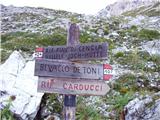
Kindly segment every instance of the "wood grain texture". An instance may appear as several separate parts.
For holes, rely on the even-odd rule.
[[[68,103],[74,103],[72,104],[76,103],[76,95],[65,95],[64,98],[64,107],[63,109],[64,113],[63,117],[64,115],[64,120],[74,120],[76,119],[75,115],[76,117],[76,106],[77,105],[73,106]],[[68,45],[73,46],[77,45],[81,42],[79,42],[80,34],[79,26],[78,26],[75,24],[70,24],[70,26],[68,30],[67,41],[67,46],[70,46]]]
[[[78,78],[95,79],[103,79],[103,64],[87,64],[71,62],[64,61],[62,62],[49,60],[43,59],[37,59],[35,65],[35,75],[38,76],[45,76],[56,77],[73,78]]]
[[[46,59],[56,59],[73,60],[82,60],[99,59],[106,59],[107,55],[107,51],[108,45],[105,41],[105,43],[97,43],[81,44],[82,45],[78,44],[74,45],[71,44],[67,46],[54,46],[44,47],[43,50],[43,55],[42,57]]]
[[[57,78],[43,77],[39,77],[38,84],[38,92],[55,93],[63,94],[80,95],[99,95],[97,96],[105,95],[110,89],[108,85],[103,81],[92,80],[78,79]]]

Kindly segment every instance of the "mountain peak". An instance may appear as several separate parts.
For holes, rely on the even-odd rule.
[[[132,10],[142,6],[148,6],[157,2],[159,1],[156,0],[118,0],[120,1],[116,2],[113,4],[106,6],[106,8],[101,10],[99,13],[100,16],[105,17],[116,16],[122,14],[124,12]]]

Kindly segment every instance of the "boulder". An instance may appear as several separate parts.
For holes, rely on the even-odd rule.
[[[146,51],[151,55],[158,54],[156,55],[160,55],[160,40],[152,40],[154,41],[149,41],[145,43],[142,45],[142,49]]]
[[[145,96],[147,97],[143,99],[137,98],[136,98],[128,103],[125,107],[125,110],[127,114],[125,115],[125,119],[128,120],[159,120],[160,116],[160,99],[159,99],[155,101],[154,101],[152,97],[154,96]]]
[[[131,51],[125,46],[121,47],[117,47],[117,48],[112,50],[113,55],[114,54],[117,54],[119,52],[123,52],[121,53]]]
[[[0,84],[0,89],[1,93],[5,93],[4,94],[0,94],[1,98],[0,99],[0,106],[4,106],[1,109],[7,104],[9,104],[5,101],[7,100],[11,97],[9,96],[15,96],[15,100],[11,102],[10,110],[17,116],[21,119],[23,120],[34,119],[39,108],[40,103],[43,95],[42,93],[37,93],[37,83],[38,77],[34,76],[34,65],[35,61],[34,60],[26,62],[22,55],[17,51],[14,51],[6,61],[5,63],[0,66]]]

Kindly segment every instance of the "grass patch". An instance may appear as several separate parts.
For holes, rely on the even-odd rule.
[[[117,80],[118,81],[113,84],[113,89],[120,92],[120,94],[125,94],[129,91],[136,91],[138,86],[136,84],[136,77],[134,75],[130,74],[126,74],[122,76]]]
[[[1,50],[0,55],[0,59],[1,61],[0,62],[2,63],[9,58],[10,53],[11,55],[11,50],[10,52],[5,50]]]
[[[120,52],[119,52],[111,57],[113,60],[122,65],[126,67],[131,70],[135,71],[135,73],[139,72],[143,73],[154,72],[159,72],[160,70],[160,56],[158,55],[149,55],[149,53],[148,52],[140,51],[140,53],[136,47],[133,51],[129,52],[124,52],[126,53]],[[155,64],[155,65],[151,67],[147,67],[149,66],[147,64],[150,62]]]
[[[124,53],[123,52],[119,52],[115,54],[114,57],[119,58],[119,57],[123,57],[124,55]]]
[[[142,72],[146,71],[144,72],[158,72],[160,69],[160,60],[159,62],[160,56],[158,55],[154,55],[150,56],[149,53],[145,52],[139,52],[137,48],[135,48],[132,52],[124,53],[126,54],[119,52],[113,56],[114,60],[117,60],[115,61],[122,65],[128,65],[128,69],[129,67],[130,69],[135,71],[136,72],[140,71]],[[150,61],[153,61],[156,65],[155,69],[150,69],[146,67],[146,63]]]
[[[44,95],[42,100],[41,103],[41,107],[46,106],[48,112],[53,113],[59,113],[59,114],[62,112],[62,108],[63,104],[58,100],[58,96],[60,95],[56,94],[50,94],[48,93]]]
[[[136,46],[140,43],[144,41],[148,41],[156,39],[160,39],[160,32],[156,30],[144,29],[142,29],[138,31],[138,30],[137,26],[133,26],[135,25],[131,26],[131,28],[125,29],[118,31],[118,32],[122,38],[128,36],[133,38],[135,40],[129,41],[128,42],[132,44],[130,45],[136,45]]]
[[[155,30],[143,29],[139,31],[138,36],[140,39],[152,40],[155,39],[160,39],[160,33],[159,32]]]
[[[116,48],[115,47],[115,43],[110,39],[106,39],[102,37],[98,37],[92,36],[86,33],[82,33],[80,36],[80,42],[83,43],[88,43],[101,42],[107,42],[109,45],[109,50]]]
[[[130,91],[128,92],[127,93],[123,95],[119,95],[114,97],[114,104],[115,104],[113,108],[113,109],[117,109],[116,110],[119,114],[122,110],[123,111],[124,106],[128,104],[128,102],[134,98],[133,94],[134,93]]]
[[[78,97],[77,105],[76,112],[76,120],[105,120],[105,117],[104,119],[103,115],[100,114],[100,111],[96,110],[93,106],[89,105],[88,107],[83,101],[84,101],[82,97]]]
[[[3,120],[17,120],[14,118],[14,114],[10,111],[10,107],[12,106],[12,101],[15,100],[15,96],[12,96],[8,99],[10,100],[5,101],[7,102],[7,105],[1,110],[0,111],[0,118]]]
[[[65,45],[66,43],[66,38],[67,38],[65,34],[53,33],[55,34],[49,35],[43,35],[36,33],[17,32],[15,33],[11,33],[2,35],[2,49],[7,50],[12,50],[10,51],[17,50],[23,50],[21,51],[31,53],[35,50],[36,46],[48,46],[61,45]]]
[[[115,113],[115,115],[111,117],[111,119],[118,120],[122,120],[124,117],[124,106],[128,104],[130,100],[131,101],[133,98],[134,100],[134,92],[132,91],[127,91],[127,93],[125,94],[112,94],[104,99],[107,104],[110,104],[110,108],[109,106],[108,111],[116,112]]]

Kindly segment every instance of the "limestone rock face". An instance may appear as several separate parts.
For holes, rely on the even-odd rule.
[[[155,40],[153,41],[149,41],[145,43],[143,43],[145,44],[141,47],[145,50],[151,55],[155,54],[160,55],[160,40]]]
[[[143,120],[158,120],[160,117],[160,99],[159,99],[155,101],[153,100],[151,96],[148,96],[144,99],[142,99],[136,98],[128,103],[129,104],[125,106],[125,108],[127,112],[126,116],[125,117],[126,120],[140,120],[138,119]],[[151,107],[146,107],[150,105],[151,105]],[[153,106],[152,104],[153,102]]]
[[[43,95],[42,93],[37,93],[37,83],[38,77],[34,76],[34,62],[36,61],[30,61],[26,62],[22,55],[17,51],[14,51],[6,61],[5,63],[0,66],[0,88],[0,92],[4,94],[0,94],[0,106],[3,108],[7,104],[6,99],[7,101],[10,97],[11,96],[15,96],[15,100],[13,101],[12,102],[12,106],[11,104],[10,110],[20,118],[24,120],[33,119],[35,116],[38,110],[41,99]]]

